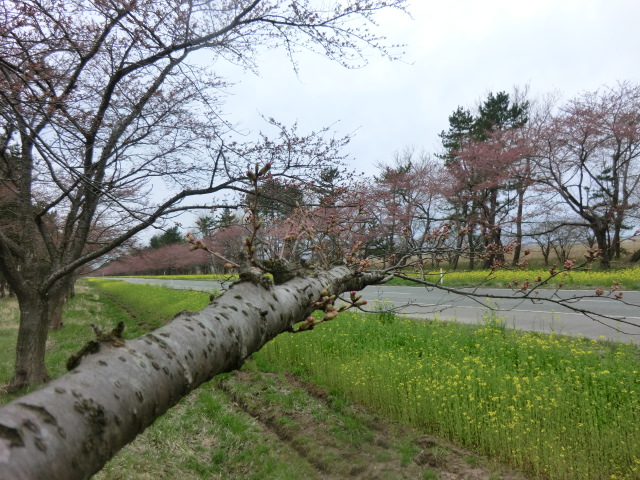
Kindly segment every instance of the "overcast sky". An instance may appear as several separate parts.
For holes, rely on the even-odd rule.
[[[512,91],[514,86],[529,85],[532,96],[559,90],[565,99],[622,80],[640,82],[640,3],[636,0],[540,0],[530,1],[498,0],[413,0],[410,9],[413,19],[391,11],[377,15],[382,28],[391,43],[406,43],[406,53],[402,62],[372,56],[370,64],[363,69],[349,70],[317,55],[302,56],[297,77],[282,51],[265,55],[260,63],[260,77],[247,73],[228,78],[235,84],[225,106],[229,119],[255,131],[264,128],[260,113],[289,124],[298,121],[303,132],[329,125],[339,134],[356,133],[348,150],[353,168],[372,174],[372,164],[390,160],[395,152],[409,146],[435,153],[440,147],[438,133],[448,128],[448,117],[458,106],[473,107],[490,92]]]

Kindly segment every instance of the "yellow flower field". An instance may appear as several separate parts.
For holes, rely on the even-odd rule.
[[[399,320],[391,324],[378,322],[375,316],[344,316],[308,334],[280,336],[258,354],[273,362],[306,371],[315,381],[347,393],[350,397],[392,418],[434,433],[502,460],[538,478],[561,479],[638,479],[640,475],[640,367],[638,346],[606,343],[590,340],[507,330],[498,319],[489,318],[479,328],[440,322],[419,322]]]

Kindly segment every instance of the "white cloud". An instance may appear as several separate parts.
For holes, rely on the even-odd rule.
[[[413,20],[390,11],[379,16],[381,28],[392,43],[407,43],[405,62],[393,62],[372,55],[369,67],[357,70],[348,70],[317,55],[300,56],[300,76],[296,76],[282,51],[265,53],[260,60],[261,76],[234,73],[230,80],[239,82],[232,90],[226,109],[232,119],[255,131],[263,128],[258,112],[286,122],[299,121],[302,129],[314,129],[337,122],[335,129],[342,134],[356,131],[356,136],[349,149],[359,170],[369,168],[374,161],[389,160],[394,152],[410,144],[434,152],[439,146],[437,134],[448,127],[448,115],[459,106],[472,106],[490,91],[511,91],[513,86],[530,84],[532,93],[540,95],[558,89],[567,97],[621,80],[640,81],[640,64],[636,47],[640,44],[640,31],[636,24],[640,16],[640,2],[620,0],[558,1],[515,2],[511,0],[452,0],[445,2],[414,0],[412,8]]]

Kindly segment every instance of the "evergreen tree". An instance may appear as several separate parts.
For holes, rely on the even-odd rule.
[[[459,106],[457,110],[448,118],[449,122],[449,131],[443,131],[439,134],[444,148],[444,153],[436,155],[444,160],[446,165],[455,161],[456,152],[460,150],[463,140],[468,138],[474,129],[475,119],[469,110]]]
[[[292,183],[288,183],[282,180],[272,177],[264,180],[260,186],[261,192],[258,198],[258,208],[263,218],[274,219],[283,219],[291,216],[297,206],[302,204],[303,200],[303,193],[300,187]],[[247,203],[251,203],[254,195],[250,194],[246,198]]]
[[[480,141],[487,141],[491,133],[502,130],[514,129],[524,126],[528,120],[529,101],[511,104],[510,97],[506,92],[499,92],[496,96],[490,93],[484,103],[478,107],[478,114],[474,121],[472,133],[475,140]]]
[[[184,237],[177,226],[175,226],[165,231],[163,234],[153,236],[150,240],[150,247],[153,249],[158,249],[164,246],[169,245],[180,243],[184,241]]]
[[[512,102],[508,93],[500,92],[495,95],[489,92],[486,100],[478,106],[476,114],[460,106],[449,118],[449,129],[440,133],[444,150],[439,156],[452,171],[460,184],[457,197],[451,201],[453,209],[451,217],[462,223],[467,229],[472,269],[475,253],[474,229],[480,228],[479,234],[484,240],[485,247],[500,248],[502,244],[500,218],[504,216],[517,198],[519,213],[524,194],[522,177],[517,178],[510,176],[513,164],[505,165],[506,152],[513,146],[495,141],[496,136],[524,126],[528,121],[529,102]],[[503,254],[487,256],[484,267],[488,267],[496,259],[503,260]],[[518,195],[504,194],[516,190]],[[515,216],[521,221],[521,213]],[[519,156],[513,155],[514,162]],[[484,145],[493,147],[483,149]]]
[[[202,237],[209,237],[212,233],[215,228],[216,221],[213,216],[209,215],[203,215],[199,216],[195,226],[197,230]]]
[[[221,214],[219,218],[214,221],[214,227],[217,229],[225,229],[230,227],[238,223],[238,219],[231,211],[230,207],[224,207]]]

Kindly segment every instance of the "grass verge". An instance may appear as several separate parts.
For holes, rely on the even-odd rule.
[[[538,279],[546,280],[549,276],[549,269],[510,269],[503,270],[443,271],[442,277],[439,271],[432,272],[424,276],[424,280],[434,283],[442,281],[443,285],[450,287],[470,287],[474,286],[495,287],[503,287],[512,286],[517,289],[521,285],[527,282],[534,286]],[[545,287],[558,288],[601,288],[608,291],[613,285],[619,285],[619,289],[636,290],[640,289],[640,266],[631,268],[604,270],[577,270],[559,274],[545,282]],[[386,285],[403,285],[408,286],[417,285],[409,280],[394,278]],[[412,275],[409,271],[406,275]]]
[[[499,319],[487,318],[484,324],[476,327],[451,323],[380,319],[355,315],[341,315],[337,320],[305,335],[280,336],[256,354],[284,367],[302,370],[318,384],[344,392],[351,400],[366,405],[385,417],[411,425],[499,459],[520,470],[532,473],[535,478],[568,479],[640,479],[640,425],[636,420],[640,415],[640,351],[636,345],[609,343],[562,336],[508,330]]]
[[[443,271],[442,276],[439,271],[434,271],[424,275],[423,279],[436,284],[442,280],[442,284],[449,287],[471,287],[481,285],[487,287],[503,287],[511,285],[516,289],[525,282],[530,282],[533,286],[538,278],[545,279],[549,276],[549,268],[533,268],[521,269],[516,268],[500,270]],[[602,270],[593,269],[587,270],[578,270],[560,274],[545,282],[545,287],[558,288],[601,288],[608,291],[613,285],[619,285],[620,289],[635,290],[640,290],[640,267],[631,267],[618,269]],[[186,280],[228,281],[238,280],[236,276],[214,275],[176,275],[174,276],[140,276],[139,278],[179,279]],[[394,277],[387,285],[415,286],[417,284],[409,280]],[[412,276],[411,272],[405,274]]]
[[[97,478],[342,478],[447,478],[456,457],[468,468],[460,478],[514,478],[503,472],[472,474],[485,457],[468,452],[452,457],[455,447],[425,439],[415,432],[427,432],[503,461],[537,479],[639,479],[640,457],[640,353],[637,346],[512,331],[497,318],[488,318],[478,327],[438,322],[416,322],[395,318],[345,314],[309,333],[279,336],[254,357],[242,373],[223,377],[193,392],[113,460]],[[130,336],[157,327],[182,309],[197,309],[208,302],[207,294],[100,280],[77,290],[79,294],[67,305],[64,329],[51,335],[46,362],[53,376],[63,373],[66,358],[94,335],[87,324],[96,323],[107,329],[123,318]],[[1,303],[0,344],[10,346],[17,320],[16,311],[5,298]],[[417,430],[398,430],[381,446],[375,428],[381,418],[394,420]],[[366,451],[388,475],[376,476],[356,454]],[[378,415],[363,419],[349,410],[351,402],[367,406]],[[13,352],[7,347],[0,358],[0,371],[10,372]],[[285,371],[292,371],[331,393],[319,393],[305,381],[294,380]],[[344,471],[343,458],[353,458],[354,470]],[[320,434],[310,427],[317,422],[326,438],[320,443]],[[340,473],[328,468],[341,464]],[[11,398],[2,394],[2,403]]]
[[[258,360],[306,375],[315,382],[373,409],[385,418],[393,419],[480,451],[540,478],[566,479],[581,478],[638,478],[640,463],[640,425],[632,419],[640,416],[640,352],[637,346],[510,330],[497,318],[487,318],[481,327],[439,322],[417,322],[401,319],[343,314],[337,320],[307,334],[279,336],[254,357]]]
[[[112,459],[94,479],[98,480],[133,479],[251,479],[298,480],[465,478],[479,480],[500,478],[518,480],[523,477],[515,475],[473,453],[419,433],[414,429],[387,421],[353,404],[340,392],[327,390],[302,380],[264,359],[248,361],[242,371],[220,376],[188,395]],[[55,377],[64,373],[66,359],[94,336],[90,322],[109,330],[121,319],[126,325],[125,334],[130,337],[164,323],[181,310],[199,308],[208,302],[208,294],[197,292],[175,292],[162,287],[131,285],[110,281],[82,282],[76,288],[77,295],[68,304],[64,313],[64,329],[52,333],[48,344],[46,361],[50,374]],[[4,382],[8,381],[12,372],[18,316],[16,299],[0,299],[0,310],[0,364]],[[0,403],[6,403],[15,397],[0,392]]]

